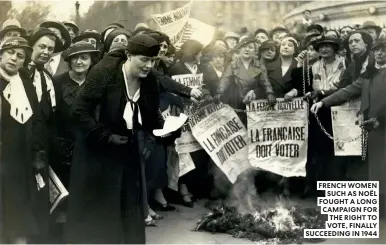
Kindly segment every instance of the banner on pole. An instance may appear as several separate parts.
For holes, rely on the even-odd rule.
[[[334,138],[334,150],[336,156],[361,156],[362,154],[361,142],[362,138],[362,129],[359,127],[363,119],[360,110],[361,101],[353,101],[337,106],[331,107],[332,126]]]
[[[299,97],[287,103],[282,99],[278,99],[274,107],[269,107],[267,100],[260,100],[252,101],[247,107],[249,146],[249,152],[248,157],[251,165],[280,175],[286,177],[306,176],[306,171],[305,167],[307,160],[308,124],[308,103]]]
[[[210,104],[202,108],[192,115],[189,123],[192,129],[192,133],[197,140],[209,155],[215,163],[224,173],[233,184],[240,173],[251,167],[246,156],[248,153],[248,143],[247,131],[235,112],[230,106],[223,104]]]
[[[192,0],[188,3],[180,8],[161,14],[153,14],[152,17],[156,22],[160,28],[161,32],[162,32],[168,35],[170,39],[172,44],[177,44],[175,43],[181,42],[190,14],[192,5]]]

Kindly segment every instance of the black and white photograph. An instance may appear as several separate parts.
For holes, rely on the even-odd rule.
[[[354,0],[348,1],[317,0],[311,1],[261,0],[119,0],[1,0],[0,5],[0,244],[346,244],[386,244],[386,1]]]

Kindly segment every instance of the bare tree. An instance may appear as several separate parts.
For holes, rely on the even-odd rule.
[[[35,29],[41,23],[45,20],[48,15],[50,11],[50,6],[42,4],[41,2],[29,1],[31,2],[27,2],[27,4],[25,8],[21,11],[19,11],[13,8],[8,12],[8,16],[14,18],[16,18],[20,23],[22,27],[28,30],[33,29]]]
[[[12,2],[10,1],[0,1],[0,24],[1,24],[7,19],[7,15],[10,10],[11,10],[12,6]]]

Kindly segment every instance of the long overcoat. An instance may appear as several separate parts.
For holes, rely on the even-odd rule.
[[[361,97],[361,112],[363,112],[365,120],[372,118],[378,118],[380,125],[378,129],[368,132],[368,157],[369,175],[368,177],[370,181],[380,181],[380,215],[384,215],[386,210],[386,182],[383,174],[386,172],[386,156],[385,152],[386,140],[385,132],[386,112],[386,103],[384,96],[386,93],[386,83],[385,79],[386,75],[386,68],[382,69],[373,69],[369,77],[363,76],[350,85],[342,89],[330,96],[323,99],[322,102],[327,106],[332,106],[337,105],[355,98],[360,95]]]
[[[123,91],[125,87],[122,66],[126,59],[122,52],[107,54],[90,72],[84,86],[80,91],[72,107],[72,114],[78,122],[81,133],[78,137],[75,146],[71,170],[70,191],[68,213],[68,221],[66,229],[66,240],[70,243],[145,243],[145,228],[144,223],[145,215],[144,204],[145,188],[144,171],[141,165],[136,140],[127,129],[123,116],[124,109],[127,101]],[[146,78],[141,79],[140,92],[140,97],[137,103],[141,113],[143,130],[152,133],[153,129],[162,128],[163,119],[159,111],[159,93],[156,79],[150,72]],[[108,143],[108,139],[111,134],[124,135],[129,137],[129,143],[119,146]]]

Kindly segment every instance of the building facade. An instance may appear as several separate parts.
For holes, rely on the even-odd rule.
[[[349,25],[351,26],[356,25],[361,25],[366,21],[373,21],[378,25],[385,28],[386,20],[386,1],[311,1],[310,3],[306,3],[299,6],[284,16],[283,20],[286,25],[291,25],[302,20],[304,10],[310,10],[313,22],[320,24],[330,29],[335,29],[337,30],[344,26]]]
[[[259,28],[265,28],[270,29],[275,25],[282,22],[282,17],[294,9],[300,6],[303,2],[295,1],[225,1],[208,0],[204,1],[194,1],[193,4],[190,16],[221,29],[228,31],[238,31],[242,27],[247,27],[251,32]],[[156,23],[152,20],[151,15],[164,13],[182,6],[188,2],[186,1],[150,1],[146,2],[135,2],[138,18],[147,23],[150,27],[155,28],[157,27]]]

